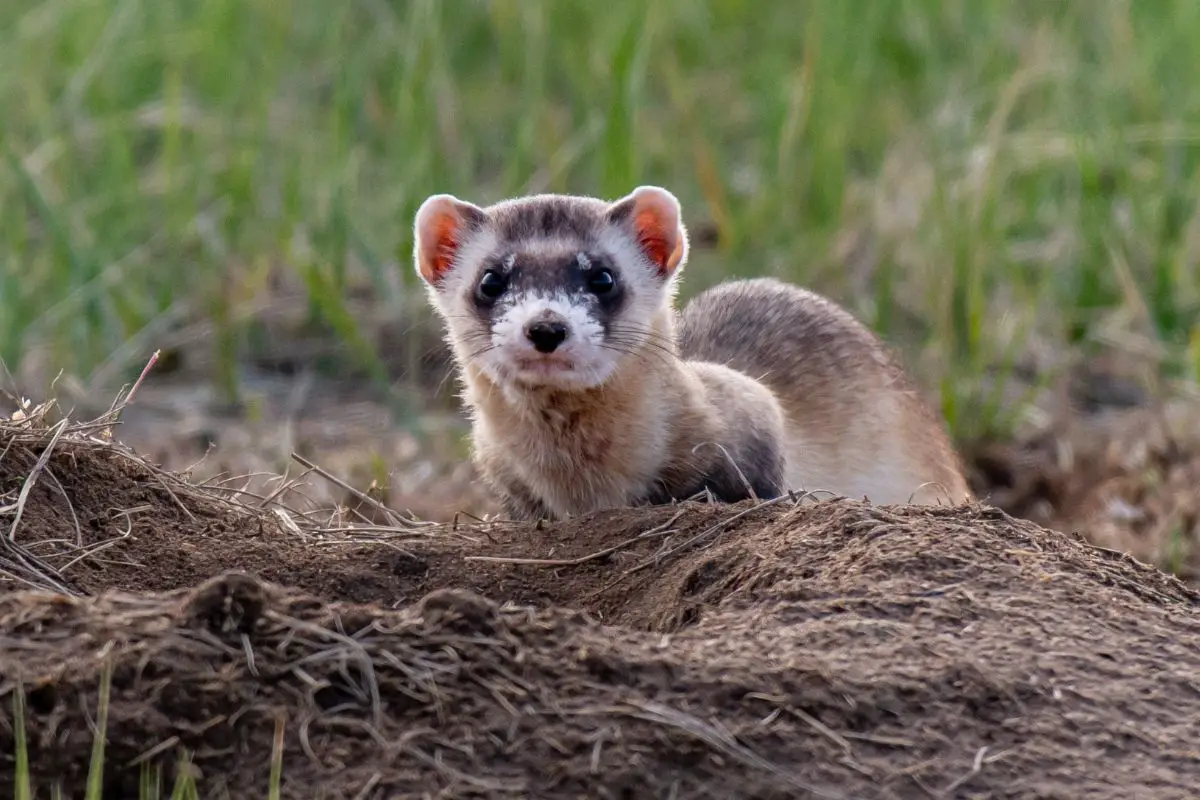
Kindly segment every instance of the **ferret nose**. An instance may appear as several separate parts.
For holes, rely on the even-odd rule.
[[[529,324],[526,329],[526,335],[538,352],[545,354],[551,353],[567,338],[568,328],[563,322],[543,320]]]

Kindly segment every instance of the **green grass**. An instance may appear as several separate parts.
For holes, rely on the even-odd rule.
[[[963,437],[1003,431],[1018,411],[999,391],[1018,358],[1031,351],[1087,353],[1120,332],[1154,343],[1160,374],[1193,382],[1200,367],[1200,175],[1200,5],[1186,0],[962,0],[662,0],[554,0],[352,0],[8,0],[0,15],[0,357],[14,373],[34,359],[85,378],[115,353],[125,378],[174,328],[206,320],[220,387],[237,394],[237,359],[256,339],[245,309],[265,291],[269,270],[284,267],[311,293],[311,318],[345,343],[362,370],[382,382],[386,374],[343,296],[350,287],[369,286],[384,305],[421,302],[409,263],[411,216],[425,195],[448,190],[482,203],[520,192],[547,190],[617,196],[639,183],[661,183],[680,195],[693,230],[714,226],[720,246],[696,251],[686,293],[728,276],[775,272],[842,299],[877,329],[917,352],[956,432]]]

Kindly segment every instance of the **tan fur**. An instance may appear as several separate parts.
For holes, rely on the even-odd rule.
[[[682,342],[684,357],[717,360],[756,378],[776,393],[787,419],[788,484],[795,490],[825,490],[852,497],[865,497],[877,504],[961,502],[972,498],[958,458],[941,421],[922,398],[880,340],[842,307],[812,292],[771,278],[724,283],[698,295],[685,309]]]
[[[611,205],[591,198],[547,196],[514,200],[484,210],[442,195],[430,199],[417,218],[416,266],[430,287],[430,299],[446,321],[473,427],[474,458],[483,477],[504,497],[507,510],[515,517],[559,517],[638,503],[681,499],[705,484],[734,499],[756,491],[821,490],[882,503],[959,502],[971,496],[941,421],[911,387],[880,341],[839,306],[797,287],[767,279],[724,283],[700,295],[679,316],[673,306],[676,281],[687,257],[687,239],[673,196],[651,186]],[[541,383],[510,374],[506,361],[481,357],[479,343],[498,334],[472,305],[472,294],[490,257],[525,262],[541,288],[555,285],[557,265],[586,250],[612,259],[629,294],[607,333],[621,346],[608,355],[588,353],[599,364],[570,384]],[[621,202],[634,208],[627,227],[603,216]],[[578,313],[561,298],[556,308]]]

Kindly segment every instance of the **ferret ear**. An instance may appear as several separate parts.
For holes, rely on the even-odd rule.
[[[437,286],[452,268],[461,245],[472,231],[482,227],[486,220],[486,213],[478,207],[448,194],[432,195],[424,201],[416,213],[414,227],[414,261],[417,272],[429,285]]]
[[[608,211],[608,220],[630,230],[643,253],[664,278],[672,275],[685,263],[688,252],[687,233],[681,219],[681,206],[676,197],[668,190],[655,186],[640,186],[628,195],[612,204]]]

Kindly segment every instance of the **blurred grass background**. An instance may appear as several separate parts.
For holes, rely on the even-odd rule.
[[[2,0],[0,14],[0,357],[13,374],[74,375],[88,388],[133,378],[154,348],[182,339],[210,352],[209,379],[235,399],[241,359],[265,343],[258,328],[284,283],[299,287],[307,322],[341,344],[348,364],[402,395],[414,378],[365,330],[359,297],[383,316],[420,318],[424,301],[410,269],[411,217],[424,196],[445,190],[484,204],[515,193],[550,191],[618,196],[640,183],[662,183],[680,196],[697,244],[684,296],[729,275],[780,274],[831,294],[907,350],[960,440],[1004,435],[1021,416],[1024,394],[1072,361],[1115,350],[1135,357],[1152,381],[1194,385],[1200,365],[1200,175],[1200,4],[1185,0],[962,0],[680,0],[595,2],[510,0]]]

